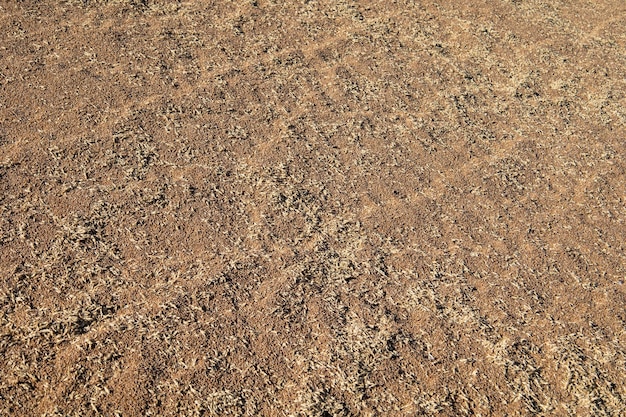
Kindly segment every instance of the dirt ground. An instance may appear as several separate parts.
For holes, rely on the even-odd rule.
[[[158,1],[154,0],[0,0],[0,416],[443,416],[626,415],[626,3],[622,0],[357,1],[337,0]]]

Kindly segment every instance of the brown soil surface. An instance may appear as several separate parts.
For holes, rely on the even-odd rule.
[[[0,416],[213,416],[626,415],[626,4],[623,0],[331,1],[0,0]]]

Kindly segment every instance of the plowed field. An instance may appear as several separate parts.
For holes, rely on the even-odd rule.
[[[0,0],[0,416],[533,416],[625,416],[626,409],[626,4],[623,0],[361,1]]]

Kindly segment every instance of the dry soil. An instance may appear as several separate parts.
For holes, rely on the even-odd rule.
[[[331,1],[0,0],[0,416],[418,416],[626,415],[626,4],[623,0]]]

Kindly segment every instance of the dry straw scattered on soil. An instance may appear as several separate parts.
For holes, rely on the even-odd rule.
[[[331,1],[0,0],[0,416],[232,416],[626,415],[626,7],[623,0]]]

